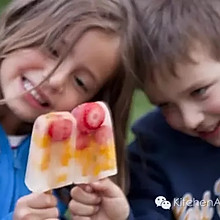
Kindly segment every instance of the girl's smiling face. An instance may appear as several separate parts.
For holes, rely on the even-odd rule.
[[[120,39],[116,36],[108,34],[100,30],[89,30],[80,39],[75,46],[52,76],[39,87],[28,93],[15,99],[11,99],[22,94],[36,86],[45,79],[45,78],[57,64],[58,58],[70,47],[71,36],[69,35],[50,51],[45,51],[35,48],[20,49],[11,53],[2,61],[0,69],[1,85],[2,94],[4,99],[9,100],[7,104],[10,110],[16,115],[19,120],[33,122],[38,115],[53,111],[69,111],[79,104],[92,98],[113,75],[119,63],[119,51]]]
[[[152,103],[160,107],[167,121],[171,127],[182,132],[193,136],[197,136],[205,140],[215,146],[220,147],[220,62],[213,59],[205,50],[200,47],[197,47],[190,55],[195,62],[193,63],[181,63],[176,65],[176,76],[169,74],[165,76],[157,75],[154,82],[149,81],[147,85],[147,93]]]

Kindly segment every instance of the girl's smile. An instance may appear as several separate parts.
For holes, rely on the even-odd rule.
[[[40,109],[38,110],[43,110],[50,109],[51,107],[49,99],[48,99],[44,93],[43,94],[40,88],[36,88],[34,87],[38,85],[35,85],[25,77],[22,77],[21,84],[24,90],[24,92],[28,92],[24,94],[24,100],[25,98],[27,102],[35,108]]]
[[[118,37],[110,35],[102,31],[96,30],[90,30],[83,35],[79,40],[76,45],[50,78],[37,88],[34,88],[44,80],[57,64],[58,58],[68,46],[72,35],[66,35],[62,42],[62,47],[57,44],[50,51],[46,51],[35,48],[23,49],[13,52],[6,57],[2,62],[0,73],[1,77],[2,92],[6,100],[8,99],[8,106],[19,118],[25,121],[33,121],[38,115],[53,111],[70,111],[77,105],[88,100],[96,94],[108,79],[112,77],[119,63],[119,49],[120,41]],[[15,99],[12,98],[22,94],[23,95]]]

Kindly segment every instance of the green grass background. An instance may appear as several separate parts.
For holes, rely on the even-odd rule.
[[[139,90],[137,90],[134,95],[133,98],[132,105],[129,122],[128,135],[127,141],[128,143],[132,141],[133,139],[133,135],[130,128],[131,128],[131,126],[134,122],[136,120],[140,117],[147,112],[148,112],[153,109],[154,106],[150,104],[147,98],[143,92]]]
[[[7,0],[1,0],[0,5],[1,7],[5,5],[6,4],[8,4],[6,3],[10,1]]]

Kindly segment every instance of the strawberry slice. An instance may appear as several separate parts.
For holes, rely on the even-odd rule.
[[[105,112],[103,108],[100,104],[93,102],[89,103],[86,103],[79,106],[72,111],[72,113],[75,117],[77,121],[77,126],[79,130],[83,133],[89,133],[97,129],[101,126],[104,121],[105,117]]]
[[[94,136],[96,142],[101,145],[106,144],[107,144],[110,139],[113,138],[113,133],[111,127],[105,125],[101,126],[98,130],[97,128],[97,132],[96,130]]]
[[[85,106],[84,111],[84,122],[86,126],[87,127],[92,130],[96,129],[100,127],[104,121],[105,116],[105,112],[101,105],[97,103],[89,103]]]
[[[72,113],[75,118],[78,118],[80,113],[86,104],[86,103],[79,105],[73,109],[71,113]]]
[[[77,135],[76,142],[76,149],[78,150],[82,150],[86,148],[87,147],[88,147],[90,137],[89,139],[89,136],[86,134],[80,133]]]
[[[72,121],[68,119],[58,118],[57,119],[51,122],[48,128],[48,133],[49,135],[53,141],[63,141],[69,138],[72,132],[72,125],[73,127]]]

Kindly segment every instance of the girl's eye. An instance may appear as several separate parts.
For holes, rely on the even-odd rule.
[[[195,90],[191,93],[191,95],[196,97],[199,96],[203,96],[206,92],[208,88],[208,86],[205,86],[207,87],[203,87]]]
[[[74,76],[74,79],[78,87],[79,85],[80,89],[81,87],[86,93],[88,90],[84,82],[80,77],[76,76]]]

